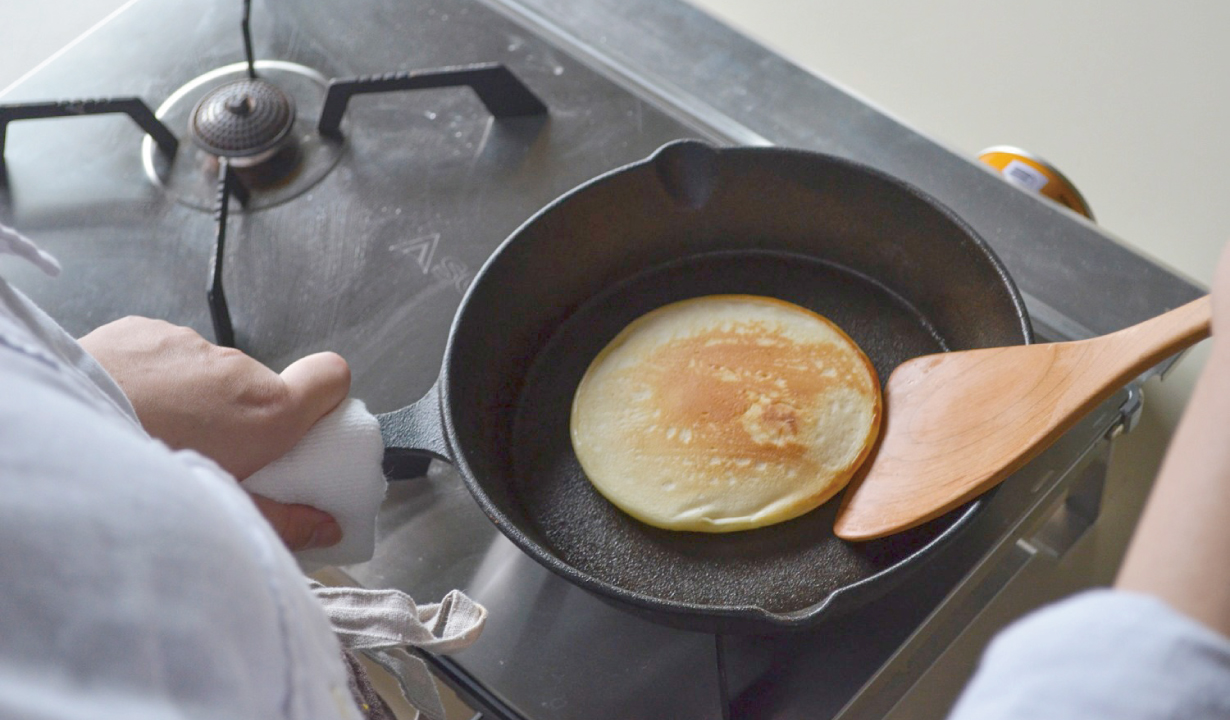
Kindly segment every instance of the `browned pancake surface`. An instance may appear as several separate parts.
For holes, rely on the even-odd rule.
[[[661,528],[718,532],[746,529],[780,522],[811,510],[843,488],[874,443],[880,420],[879,385],[869,361],[833,323],[803,308],[771,298],[729,295],[692,299],[659,308],[630,324],[596,357],[576,391],[571,422],[573,446],[588,477],[605,497],[636,518]]]

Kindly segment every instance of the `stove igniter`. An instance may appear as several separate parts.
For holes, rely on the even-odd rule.
[[[250,167],[264,162],[277,154],[290,135],[296,116],[295,104],[288,95],[275,85],[261,78],[247,78],[217,87],[201,98],[192,112],[189,129],[194,142],[211,155],[227,158],[232,166],[239,168]]]

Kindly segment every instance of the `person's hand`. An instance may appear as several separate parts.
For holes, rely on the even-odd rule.
[[[146,432],[175,449],[192,449],[210,458],[240,480],[288,452],[320,418],[335,408],[349,393],[350,375],[346,362],[334,353],[317,353],[296,361],[279,374],[237,350],[215,346],[191,329],[143,317],[127,317],[103,326],[80,339],[80,343],[118,383],[132,403]],[[256,504],[292,550],[329,546],[341,540],[340,528],[329,514],[304,505],[286,505],[253,495]]]
[[[1213,313],[1212,325],[1215,348],[1230,351],[1230,243],[1222,251],[1216,267],[1211,293],[1212,297]]]

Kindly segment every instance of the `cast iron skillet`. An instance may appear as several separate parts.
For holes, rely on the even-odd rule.
[[[685,298],[720,293],[765,294],[802,305],[832,319],[863,348],[883,382],[898,363],[926,352],[1028,343],[1032,334],[1022,300],[998,259],[967,225],[936,201],[897,179],[852,162],[815,153],[773,148],[715,148],[693,140],[665,145],[648,159],[603,175],[569,192],[536,214],[507,239],[480,270],[454,318],[438,382],[419,402],[381,417],[388,472],[405,475],[409,457],[425,453],[454,464],[483,511],[521,549],[562,577],[659,622],[709,632],[759,632],[813,625],[829,614],[859,606],[879,596],[956,535],[981,507],[980,500],[912,531],[872,543],[850,544],[832,535],[836,500],[800,518],[768,528],[730,534],[674,533],[645,526],[610,505],[588,483],[571,448],[568,427],[573,392],[591,359],[627,323],[658,306]]]

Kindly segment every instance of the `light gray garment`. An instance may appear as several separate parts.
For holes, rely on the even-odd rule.
[[[210,461],[192,452],[174,452],[144,433],[121,390],[78,344],[25,298],[0,279],[0,718],[114,718],[122,720],[172,718],[357,718],[338,641],[293,558],[235,480]]]
[[[974,677],[948,720],[1209,720],[1230,718],[1230,640],[1151,597],[1108,590],[1089,591],[1038,611],[1009,626],[991,643]]]

